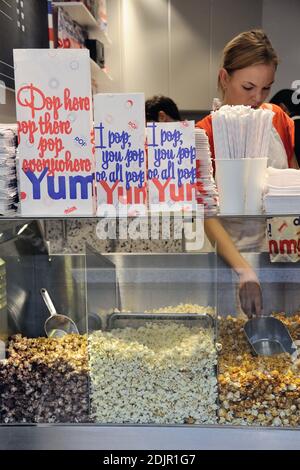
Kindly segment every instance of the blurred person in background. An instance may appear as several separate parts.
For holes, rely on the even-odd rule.
[[[153,121],[158,122],[171,122],[180,121],[181,117],[177,106],[175,102],[171,98],[161,95],[154,95],[154,96],[146,100],[145,105],[146,121],[149,122]]]
[[[299,165],[300,163],[300,104],[294,103],[293,98],[294,93],[295,95],[295,90],[291,89],[281,89],[271,98],[269,102],[276,105],[280,106],[286,113],[294,122],[295,134],[295,143],[294,148],[296,157]]]

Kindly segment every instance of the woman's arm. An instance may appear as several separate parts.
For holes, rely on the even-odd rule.
[[[239,278],[239,291],[242,308],[247,315],[250,316],[254,314],[259,315],[262,311],[262,296],[259,281],[254,271],[251,266],[239,252],[228,234],[218,219],[214,218],[209,218],[204,220],[204,226],[206,234],[213,246],[216,246],[217,252],[237,274]]]

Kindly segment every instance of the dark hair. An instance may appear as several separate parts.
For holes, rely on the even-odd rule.
[[[290,89],[283,89],[279,91],[270,99],[270,103],[277,104],[275,105],[279,105],[282,103],[284,104],[290,113],[291,117],[292,116],[300,115],[300,108],[299,104],[294,103],[292,97],[295,92],[297,96],[298,95],[297,91]]]
[[[175,102],[171,98],[161,95],[156,95],[146,100],[145,104],[146,120],[149,121],[154,121],[158,122],[159,118],[159,112],[164,111],[168,116],[176,121],[180,121],[181,119],[179,111],[177,106]]]

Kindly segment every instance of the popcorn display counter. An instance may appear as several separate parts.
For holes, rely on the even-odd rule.
[[[188,253],[166,253],[165,242],[160,253],[145,253],[137,248],[135,253],[100,253],[89,235],[84,237],[85,248],[74,254],[70,254],[70,233],[55,238],[56,253],[50,238],[63,220],[26,221],[20,219],[3,224],[3,234],[0,241],[2,305],[0,323],[0,449],[127,449],[300,448],[298,428],[300,420],[300,360],[285,353],[271,357],[254,356],[243,332],[244,318],[237,316],[235,278],[230,269],[221,262],[214,252]],[[262,285],[265,314],[274,314],[286,324],[296,344],[300,332],[299,295],[300,271],[296,263],[270,263],[267,253],[247,253],[247,257],[256,270]],[[42,287],[48,289],[57,311],[73,318],[80,334],[46,337],[43,324],[49,315],[40,294]],[[89,222],[73,220],[73,224],[87,227]]]

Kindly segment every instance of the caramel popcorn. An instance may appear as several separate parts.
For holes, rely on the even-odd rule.
[[[219,340],[222,344],[222,349],[219,355],[219,373],[218,377],[220,406],[219,413],[219,422],[223,424],[277,426],[298,426],[300,422],[300,373],[297,363],[293,361],[290,355],[286,353],[270,357],[254,356],[243,331],[244,320],[230,317],[224,318],[219,318]],[[296,339],[295,334],[300,326],[300,314],[289,317],[279,313],[276,317],[285,323],[294,339]]]

